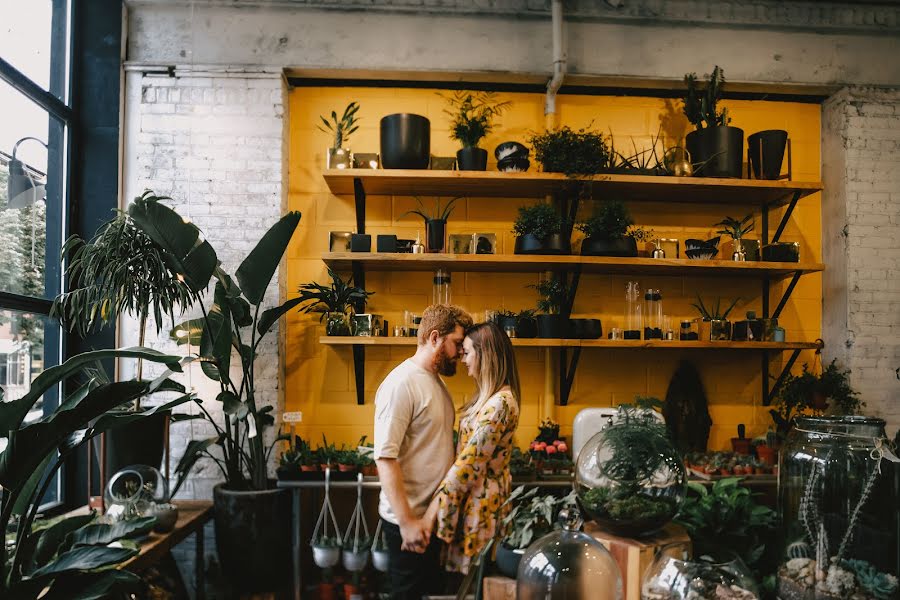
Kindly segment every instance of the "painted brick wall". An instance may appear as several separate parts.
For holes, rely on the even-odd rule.
[[[823,199],[824,259],[828,267],[824,280],[824,326],[827,358],[836,357],[852,370],[852,383],[867,404],[865,413],[885,417],[890,435],[900,427],[899,381],[900,353],[900,223],[900,94],[900,89],[890,91],[850,87],[833,96],[823,106],[823,173],[826,192]]]
[[[125,196],[129,200],[146,188],[172,197],[171,205],[198,226],[215,249],[224,269],[231,274],[272,224],[281,217],[286,169],[284,140],[285,118],[285,91],[281,75],[263,73],[236,77],[222,74],[171,77],[131,71],[127,74]],[[279,335],[276,330],[262,343],[257,364],[257,404],[274,404],[278,416],[282,406],[279,366]],[[212,498],[212,487],[221,480],[221,473],[211,461],[203,462],[178,493],[181,498]],[[172,469],[190,440],[213,436],[214,430],[204,419],[173,425],[171,431]],[[221,405],[214,400],[218,390],[196,367],[183,377],[184,382],[198,391],[206,408],[222,423]],[[175,353],[185,353],[166,338],[170,323],[164,323],[159,337],[152,322],[147,329],[148,346]],[[276,273],[266,295],[266,306],[279,302],[281,274]],[[135,342],[138,328],[132,323],[124,325],[120,343],[129,344]],[[183,318],[200,316],[198,307]],[[211,304],[211,287],[205,304]]]

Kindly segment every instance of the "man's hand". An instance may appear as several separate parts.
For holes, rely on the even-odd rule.
[[[432,526],[423,519],[413,519],[399,525],[402,539],[401,550],[423,554],[425,552],[430,541]]]

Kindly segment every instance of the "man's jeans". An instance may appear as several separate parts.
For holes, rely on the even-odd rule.
[[[388,547],[390,564],[388,573],[391,581],[392,600],[421,600],[423,595],[443,593],[445,584],[444,577],[445,573],[440,563],[441,553],[443,542],[433,535],[425,553],[421,554],[401,550],[402,538],[399,527],[382,520],[382,527]]]

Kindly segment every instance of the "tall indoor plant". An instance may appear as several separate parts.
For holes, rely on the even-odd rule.
[[[353,285],[353,277],[345,282],[339,275],[329,268],[328,273],[332,280],[330,287],[314,282],[303,284],[299,287],[300,294],[299,298],[302,304],[300,310],[307,313],[312,312],[322,312],[322,319],[326,319],[326,336],[351,336],[350,315],[353,310],[362,310],[372,292],[368,292],[363,288]]]
[[[718,65],[709,76],[704,89],[699,89],[695,73],[686,74],[684,79],[687,89],[682,112],[697,129],[686,136],[686,145],[692,160],[697,165],[694,171],[699,176],[742,178],[743,130],[729,125],[731,120],[725,108],[719,109],[717,105],[720,100],[725,83],[724,72]]]
[[[459,170],[469,170],[486,171],[488,155],[486,150],[478,147],[479,142],[492,131],[494,119],[502,114],[511,104],[507,101],[499,102],[494,92],[476,92],[459,90],[450,95],[438,94],[449,103],[449,108],[444,111],[451,119],[451,138],[460,142],[463,147],[457,151],[457,162]]]

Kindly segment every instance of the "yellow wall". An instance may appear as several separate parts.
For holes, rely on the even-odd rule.
[[[431,120],[432,155],[453,156],[459,144],[449,139],[445,102],[431,90],[346,88],[300,88],[290,91],[289,209],[302,211],[302,221],[287,256],[287,290],[292,296],[302,282],[329,280],[320,256],[328,250],[329,231],[353,231],[355,224],[353,197],[331,195],[322,176],[325,149],[331,144],[330,136],[316,129],[319,115],[342,110],[350,100],[360,101],[360,128],[348,144],[356,152],[378,152],[380,117],[397,112],[415,112]],[[714,423],[709,446],[715,450],[727,447],[738,423],[747,423],[748,435],[763,433],[771,420],[761,402],[760,358],[757,352],[586,350],[582,355],[569,406],[554,409],[566,435],[578,410],[590,406],[608,406],[632,399],[636,393],[663,397],[679,359],[691,359],[701,373]],[[292,312],[287,317],[285,361],[286,409],[303,411],[302,436],[318,440],[324,432],[330,441],[351,443],[372,432],[374,391],[387,373],[412,352],[411,347],[368,348],[366,368],[366,405],[356,405],[351,348],[319,345],[323,329],[317,318]],[[677,100],[591,96],[559,96],[559,121],[576,129],[587,126],[613,133],[618,148],[646,147],[661,124],[669,147],[690,130]],[[762,129],[787,129],[792,140],[794,180],[820,181],[820,113],[818,105],[754,101],[725,101],[735,125],[744,129],[745,136]],[[641,289],[661,287],[666,314],[675,318],[696,316],[690,304],[698,290],[705,299],[741,297],[732,318],[754,309],[761,315],[761,285],[757,280],[642,277]],[[522,309],[535,306],[535,292],[523,286],[537,282],[537,275],[454,273],[451,298],[475,313],[494,308]],[[674,204],[669,206],[636,203],[629,206],[637,224],[651,227],[666,238],[711,237],[716,222],[726,215],[740,217],[747,213],[729,206]],[[429,303],[432,292],[429,273],[368,273],[366,286],[374,292],[369,310],[384,315],[391,324],[399,323],[404,309],[419,311]],[[453,213],[448,225],[449,233],[497,232],[500,253],[512,253],[514,241],[511,229],[519,206],[535,201],[470,198]],[[602,318],[604,334],[613,326],[621,326],[626,277],[584,275],[577,294],[574,313]],[[813,341],[821,335],[821,276],[803,276],[780,317],[789,341]],[[531,131],[544,129],[543,94],[502,94],[513,104],[481,146],[489,151],[489,169],[496,169],[493,150],[498,143],[509,140],[525,141]],[[521,348],[517,352],[524,394],[518,444],[526,444],[535,435],[543,396],[544,349]],[[391,232],[408,239],[423,229],[421,218],[400,216],[415,205],[411,197],[367,197],[367,232],[374,235]],[[800,201],[781,240],[800,242],[802,262],[821,261],[820,199],[818,194]],[[447,383],[458,402],[471,390],[471,380],[460,373]],[[771,372],[777,375],[785,357],[773,357]],[[780,209],[770,217],[770,236],[781,218]],[[773,309],[785,283],[773,286]],[[758,237],[760,225],[757,211],[756,230],[747,237]],[[814,358],[806,351],[796,365]]]

